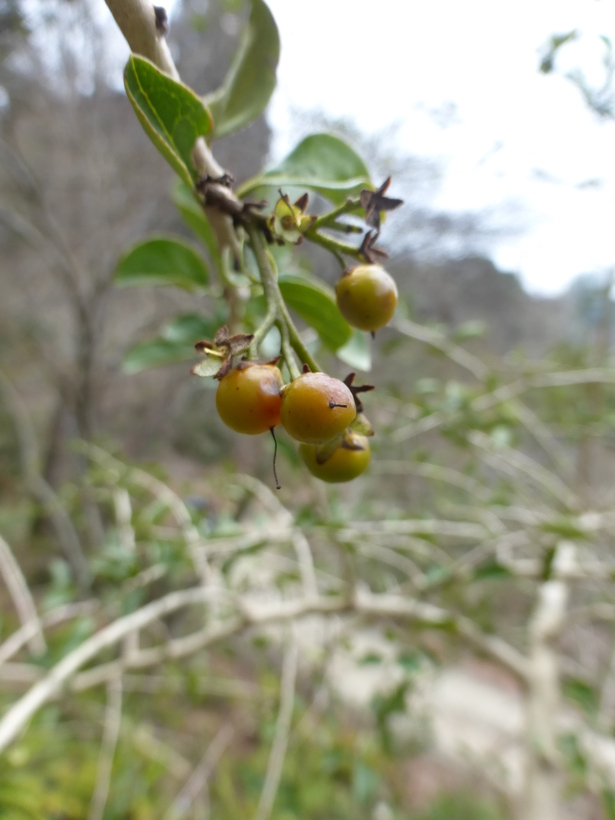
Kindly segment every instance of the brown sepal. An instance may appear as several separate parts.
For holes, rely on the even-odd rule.
[[[370,230],[365,236],[360,247],[360,251],[367,261],[374,264],[377,264],[381,261],[388,258],[388,254],[382,249],[375,246],[375,243],[379,236],[379,231],[375,230]]]
[[[380,213],[386,211],[391,211],[399,207],[403,204],[403,200],[384,196],[390,185],[391,181],[390,175],[381,186],[375,192],[368,189],[362,189],[360,196],[360,202],[366,212],[365,220],[367,224],[376,229],[380,228]]]
[[[217,354],[222,356],[223,360],[219,369],[212,377],[219,380],[229,373],[233,367],[235,357],[248,348],[253,338],[253,334],[238,334],[230,336],[227,325],[219,328],[214,337],[213,343],[206,340],[199,341],[195,346],[196,351],[205,355]]]
[[[312,371],[307,363],[304,363],[302,369],[302,373],[304,374],[309,373]]]
[[[361,400],[358,395],[360,393],[368,392],[375,389],[374,385],[364,385],[356,386],[353,384],[356,373],[351,372],[343,381],[350,390],[353,396],[355,402],[357,413],[358,414],[363,412],[363,405]]]
[[[221,380],[222,378],[230,373],[233,368],[234,361],[232,356],[230,356],[224,360],[219,370],[214,374],[213,378],[217,380]]]
[[[228,326],[224,326],[217,331],[213,341],[215,346],[220,349],[226,350],[227,355],[233,356],[239,354],[248,348],[253,338],[253,334],[238,334],[230,336]]]
[[[295,206],[299,207],[303,214],[305,212],[308,204],[309,198],[309,194],[306,192],[295,201]]]

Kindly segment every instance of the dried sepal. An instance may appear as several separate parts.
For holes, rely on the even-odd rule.
[[[380,226],[381,219],[380,214],[386,211],[391,211],[399,207],[403,204],[403,200],[384,196],[390,185],[391,181],[390,175],[381,186],[375,192],[368,189],[362,189],[360,196],[360,202],[366,212],[365,220],[368,225],[378,230]]]
[[[233,369],[235,357],[247,349],[253,339],[253,334],[236,334],[231,336],[227,326],[223,326],[216,332],[213,342],[202,340],[195,344],[195,349],[206,357],[205,361],[194,367],[191,371],[194,375],[205,376],[211,376],[219,381]]]
[[[370,230],[365,236],[360,247],[360,252],[367,261],[374,264],[378,264],[388,258],[388,254],[382,249],[374,245],[379,236],[379,230]]]
[[[356,407],[357,415],[363,412],[363,405],[361,400],[357,394],[367,392],[374,390],[374,385],[354,385],[354,379],[357,373],[350,372],[343,381],[346,386],[350,389],[354,399]]]

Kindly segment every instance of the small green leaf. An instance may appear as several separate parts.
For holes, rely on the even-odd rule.
[[[479,565],[474,572],[474,579],[478,580],[491,579],[505,579],[511,576],[510,570],[500,564],[494,559],[491,560]]]
[[[583,681],[572,678],[564,681],[562,688],[564,697],[574,702],[583,709],[588,716],[595,715],[598,708],[598,696],[594,688]]]
[[[117,285],[124,286],[151,284],[177,286],[189,290],[194,290],[206,286],[209,280],[208,271],[202,258],[193,247],[180,238],[156,237],[139,243],[126,253],[119,262],[115,275]]]
[[[279,165],[259,176],[245,182],[237,191],[240,198],[260,187],[266,186],[281,187],[292,186],[315,191],[335,204],[342,204],[348,196],[357,195],[363,188],[373,188],[366,165],[356,152],[342,140],[330,134],[315,134],[305,138]]]
[[[421,671],[423,658],[420,652],[414,651],[406,651],[399,655],[397,659],[398,664],[402,667],[407,674],[414,675]]]
[[[371,347],[370,340],[366,333],[355,329],[351,337],[348,342],[336,351],[336,356],[351,368],[365,372],[369,372],[372,366]]]
[[[297,274],[284,274],[279,277],[279,284],[281,292],[289,307],[295,311],[306,323],[315,329],[324,344],[332,350],[336,350],[345,344],[350,338],[353,331],[338,310],[334,292],[320,281]]]
[[[214,125],[213,138],[219,138],[238,130],[256,119],[265,109],[276,86],[276,70],[279,59],[280,45],[278,30],[274,19],[267,5],[261,0],[251,0],[251,14],[243,35],[242,42],[222,87],[204,99],[213,114]]]
[[[197,137],[208,135],[212,129],[212,116],[201,100],[191,89],[162,72],[150,61],[137,55],[131,55],[125,68],[124,79],[127,95],[143,128],[156,147],[179,176],[190,186],[197,177],[192,160],[192,153]]]
[[[193,345],[164,339],[154,339],[136,345],[127,351],[123,360],[123,371],[132,374],[151,368],[193,359],[196,355]]]
[[[380,778],[377,773],[361,761],[357,761],[354,768],[352,790],[355,798],[359,804],[364,805],[370,802],[373,798],[380,785]]]
[[[209,253],[211,259],[217,270],[221,269],[221,258],[217,241],[211,225],[200,204],[195,197],[191,187],[184,182],[179,180],[173,191],[173,200],[184,220],[198,238],[203,242]]]

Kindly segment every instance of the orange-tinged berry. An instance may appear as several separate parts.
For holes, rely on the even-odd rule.
[[[236,432],[251,435],[260,434],[280,425],[281,398],[280,393],[283,383],[281,371],[274,364],[257,364],[250,362],[242,362],[238,367],[232,370],[220,380],[216,395],[216,406],[223,423]]]
[[[341,381],[321,372],[314,373],[306,372],[284,387],[282,394],[281,420],[284,427],[291,437],[306,444],[318,444],[329,440],[342,431],[352,422],[356,415],[356,405],[350,389]]]
[[[365,436],[348,431],[345,435],[343,441],[323,463],[319,463],[318,456],[318,448],[313,445],[301,444],[299,448],[300,455],[308,469],[313,475],[323,481],[330,483],[341,483],[353,480],[365,471],[370,463],[371,453],[368,440]]]
[[[372,264],[358,266],[344,274],[337,284],[336,293],[338,308],[350,325],[356,328],[373,333],[386,325],[392,317],[397,305],[398,293],[395,281],[382,267]]]

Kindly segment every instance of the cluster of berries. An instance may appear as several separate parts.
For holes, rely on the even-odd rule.
[[[276,361],[262,364],[243,360],[220,379],[216,397],[217,410],[223,422],[235,432],[252,435],[271,431],[281,424],[290,436],[300,443],[299,452],[310,473],[324,481],[334,483],[350,481],[363,473],[369,464],[371,455],[367,435],[372,433],[369,423],[362,415],[362,406],[357,394],[373,388],[369,386],[353,387],[353,373],[344,382],[321,372],[312,373],[305,365],[303,374],[285,385]],[[336,292],[338,307],[351,326],[373,333],[387,324],[394,312],[397,302],[397,291],[394,280],[378,265],[369,264],[359,266],[345,273],[337,284]]]

